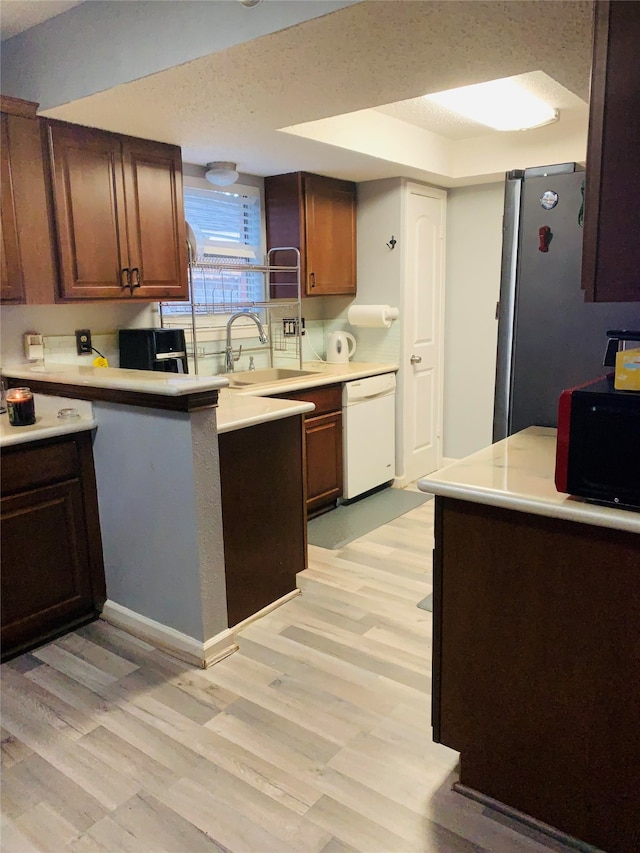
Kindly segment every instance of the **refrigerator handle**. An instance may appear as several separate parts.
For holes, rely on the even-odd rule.
[[[498,331],[493,429],[493,441],[498,441],[510,435],[511,418],[510,406],[512,383],[514,332],[518,251],[518,239],[523,177],[524,173],[520,170],[514,170],[506,174],[500,290],[499,301],[497,307]]]

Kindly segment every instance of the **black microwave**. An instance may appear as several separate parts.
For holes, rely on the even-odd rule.
[[[613,373],[609,375],[563,392],[559,402],[555,482],[558,490],[602,504],[640,511],[640,392],[615,390]]]

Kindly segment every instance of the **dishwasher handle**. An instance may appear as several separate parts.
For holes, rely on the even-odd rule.
[[[348,382],[343,385],[343,405],[348,405],[395,393],[396,381],[394,372],[385,374],[380,374],[354,381]]]

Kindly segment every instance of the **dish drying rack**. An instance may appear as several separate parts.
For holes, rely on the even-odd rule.
[[[212,259],[206,256],[194,257],[188,241],[188,274],[189,302],[159,302],[160,324],[162,328],[184,328],[188,354],[193,357],[195,375],[199,375],[199,363],[203,358],[224,356],[227,325],[231,315],[241,312],[256,313],[267,331],[268,343],[249,347],[242,345],[242,355],[268,351],[270,368],[274,366],[274,356],[289,361],[296,361],[302,368],[302,312],[299,250],[294,247],[275,247],[266,252],[264,264],[243,263],[232,257]],[[278,273],[292,279],[285,284],[295,293],[291,298],[270,298],[260,301],[247,298],[248,287],[244,275],[258,273],[264,276],[263,291],[267,297],[273,284],[283,289],[283,282],[272,282],[272,276]],[[273,264],[274,254],[288,252],[296,263],[291,265]],[[247,329],[247,337],[255,337],[255,328]],[[237,336],[239,326],[235,324],[233,330]]]

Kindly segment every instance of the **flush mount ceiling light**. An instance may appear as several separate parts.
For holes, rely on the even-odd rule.
[[[254,7],[258,5],[263,1],[261,0],[239,0],[240,3],[244,6],[249,8]]]
[[[236,163],[224,161],[215,161],[208,164],[205,178],[211,183],[220,186],[226,186],[234,183],[238,180],[239,176]]]
[[[558,111],[528,91],[511,78],[504,78],[484,83],[467,86],[425,96],[427,100],[432,101],[466,118],[500,131],[526,130],[552,123],[558,119]]]

